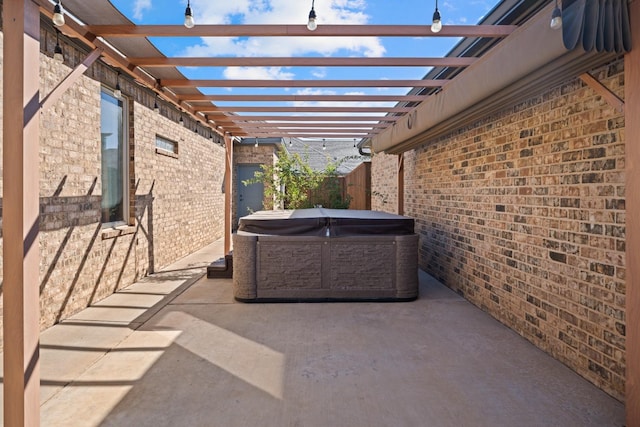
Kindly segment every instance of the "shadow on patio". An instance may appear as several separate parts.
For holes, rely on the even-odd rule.
[[[51,426],[366,426],[623,426],[625,406],[599,390],[421,271],[419,300],[409,303],[242,304],[233,301],[230,279],[206,279],[195,255],[118,293],[42,334],[42,425]],[[220,245],[209,247],[209,256]]]

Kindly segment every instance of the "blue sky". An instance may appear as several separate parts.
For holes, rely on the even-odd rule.
[[[320,38],[278,38],[157,38],[151,40],[166,56],[361,56],[384,57],[417,56],[444,56],[459,40],[451,38]],[[315,0],[318,25],[329,24],[430,24],[436,2],[411,0]],[[312,0],[191,0],[191,6],[197,24],[306,24]],[[429,71],[425,67],[327,67],[215,68],[203,69],[180,69],[188,78],[207,79],[241,78],[252,79],[352,79],[420,79]],[[137,24],[182,24],[186,1],[166,0],[111,0],[122,13]],[[440,1],[438,5],[444,24],[475,24],[496,4],[498,0]],[[371,88],[347,89],[317,88],[313,89],[286,89],[288,94],[397,93],[406,93],[408,88],[384,89]],[[284,89],[202,88],[203,93],[263,94],[280,93]],[[296,103],[296,105],[320,105],[317,103]],[[234,103],[218,103],[218,105],[234,105]]]

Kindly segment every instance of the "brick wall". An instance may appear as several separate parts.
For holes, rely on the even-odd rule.
[[[156,97],[122,76],[121,89],[130,101],[130,193],[131,217],[128,226],[119,230],[103,229],[100,219],[101,187],[100,102],[101,82],[111,87],[115,86],[116,71],[97,62],[48,110],[41,115],[40,172],[40,259],[41,327],[46,328],[142,277],[222,237],[224,220],[222,184],[224,172],[224,149],[217,144],[219,137],[211,141],[201,128],[199,133],[177,124],[178,112],[163,104],[161,115],[151,110]],[[44,26],[41,33],[40,89],[43,97],[55,87],[86,54],[64,41],[65,65],[57,64],[52,58],[55,37]],[[155,152],[155,134],[179,142],[178,156],[168,156]],[[2,260],[0,256],[0,282],[2,278]],[[0,175],[0,191],[4,184]]]
[[[383,153],[376,153],[372,156],[371,169],[371,179],[372,183],[371,198],[371,205],[373,210],[379,210],[393,213],[397,213],[398,188],[397,183],[398,158],[397,155],[391,155]]]
[[[224,176],[224,148],[189,129],[181,126],[146,107],[136,104],[134,110],[136,151],[135,155],[136,225],[140,230],[139,238],[154,249],[147,252],[153,257],[149,261],[149,272],[153,272],[223,236],[224,232],[224,195],[222,191]],[[178,153],[176,157],[155,148],[156,134],[178,143]]]
[[[501,113],[406,153],[405,162],[405,214],[416,218],[416,228],[420,236],[419,266],[619,400],[624,398],[625,350],[625,257],[624,115],[603,101],[592,89],[575,79]],[[378,154],[373,159],[373,190],[385,194],[394,191],[395,175],[391,174],[392,157]],[[623,64],[621,60],[594,72],[595,76],[620,97],[624,97]],[[373,206],[393,211],[396,207],[377,204]]]

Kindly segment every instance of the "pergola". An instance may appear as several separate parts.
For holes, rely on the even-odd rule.
[[[94,62],[100,58],[207,127],[224,136],[226,149],[226,184],[225,252],[230,246],[233,137],[323,137],[352,138],[377,146],[394,141],[387,151],[399,154],[398,167],[402,170],[402,152],[423,141],[427,125],[416,126],[434,97],[465,78],[473,80],[473,69],[480,70],[484,57],[467,56],[435,58],[413,57],[387,58],[343,57],[337,58],[279,57],[167,57],[152,46],[147,37],[368,37],[463,37],[469,39],[509,39],[520,27],[513,25],[444,26],[440,32],[434,34],[429,26],[371,25],[321,26],[312,32],[302,25],[202,25],[189,29],[181,25],[134,25],[120,14],[106,13],[101,8],[113,8],[109,2],[97,5],[78,0],[65,1],[65,7],[85,24],[68,18],[60,31],[93,49],[59,86],[45,96],[39,92],[40,16],[53,16],[53,4],[46,0],[5,0],[3,4],[4,58],[4,123],[23,123],[23,126],[3,126],[4,203],[3,208],[4,268],[4,387],[5,425],[39,425],[39,325],[38,264],[39,181],[38,164],[39,130],[39,112],[49,107]],[[281,66],[292,67],[433,67],[448,71],[432,78],[409,80],[195,80],[186,78],[175,67],[224,67],[228,66],[257,67]],[[640,115],[640,49],[625,53],[625,101],[617,99],[590,75],[577,71],[584,82],[626,113],[626,209],[632,213],[640,211],[640,192],[631,190],[640,187],[640,122],[634,119]],[[640,252],[640,216],[627,215],[627,354],[627,425],[640,425],[640,327],[640,266],[633,256]],[[410,89],[406,95],[265,95],[258,93],[243,95],[206,95],[199,90],[207,87],[289,88],[326,87],[336,88],[397,87]],[[309,107],[285,107],[274,104],[285,101],[316,101],[341,103],[335,106]],[[640,1],[630,1],[631,28],[640,28]],[[393,107],[348,107],[347,102],[393,102]],[[241,101],[248,105],[221,107],[215,104],[224,101]],[[502,43],[490,42],[491,51],[500,51]],[[633,43],[640,46],[640,32],[633,33]],[[534,75],[540,88],[545,76]],[[542,12],[547,21],[551,10],[548,6]],[[273,104],[256,107],[255,101]],[[265,113],[259,116],[241,113]],[[463,113],[453,112],[449,118]],[[555,78],[570,76],[559,74]]]

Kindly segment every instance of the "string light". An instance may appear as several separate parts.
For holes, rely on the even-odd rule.
[[[562,26],[562,12],[560,8],[559,9],[558,1],[556,0],[555,7],[552,13],[552,18],[550,23],[550,27],[554,30],[559,30]]]
[[[52,21],[55,26],[58,27],[63,26],[65,23],[65,19],[64,14],[60,0],[56,0],[58,1],[54,7],[54,12],[52,17]]]
[[[63,51],[59,43],[59,30],[56,29],[56,44],[54,50],[54,55],[53,57],[55,61],[60,63],[64,62],[64,58]]]
[[[316,14],[314,8],[314,1],[316,0],[312,0],[312,7],[309,14],[309,17],[307,25],[308,30],[313,31],[317,30]]]
[[[115,88],[114,95],[116,98],[120,98],[122,97],[122,93],[120,85],[119,80],[120,73],[117,74],[117,79]]]
[[[441,31],[442,27],[442,25],[440,13],[438,9],[437,0],[436,1],[435,6],[435,10],[433,16],[432,24],[431,26],[431,30],[433,33],[437,33]]]
[[[190,1],[188,0],[188,3],[185,12],[184,26],[189,29],[194,27],[195,25],[195,21],[193,15],[192,10],[190,6]]]

